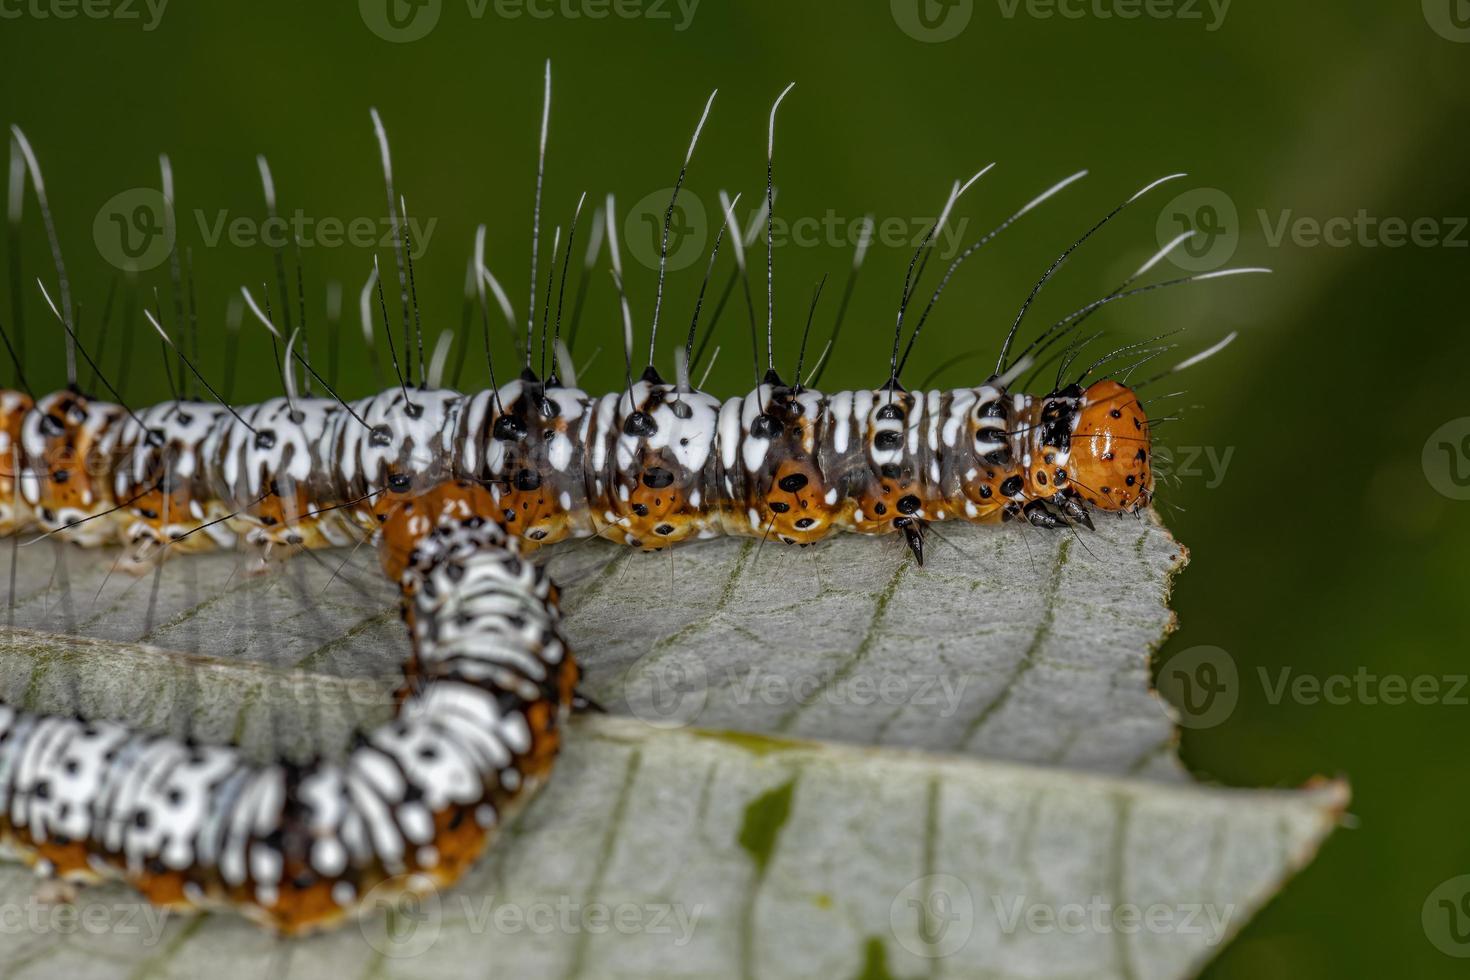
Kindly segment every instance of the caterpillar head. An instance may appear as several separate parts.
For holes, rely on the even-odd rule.
[[[1149,464],[1151,443],[1147,416],[1135,392],[1117,381],[1105,380],[1092,385],[1081,394],[1075,426],[1071,434],[1068,466],[1074,491],[1098,509],[1133,512],[1148,502],[1152,493],[1152,475]]]

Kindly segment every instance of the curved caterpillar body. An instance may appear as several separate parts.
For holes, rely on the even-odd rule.
[[[1017,517],[1045,527],[1090,522],[1085,509],[1135,511],[1151,494],[1147,419],[1133,391],[1111,380],[1038,398],[1008,393],[1000,384],[915,394],[894,388],[827,394],[769,383],[729,401],[664,384],[651,372],[626,392],[599,397],[528,377],[476,395],[400,387],[345,407],[327,399],[276,399],[236,411],[201,402],[170,402],[136,413],[68,389],[31,400],[15,391],[0,392],[0,448],[19,465],[0,476],[4,531],[35,525],[81,545],[126,544],[135,571],[173,550],[348,544],[363,530],[378,531],[384,571],[400,582],[414,647],[395,722],[363,735],[341,763],[251,765],[232,748],[200,747],[107,724],[0,709],[0,840],[45,873],[72,879],[123,878],[157,904],[179,908],[228,906],[286,933],[317,930],[359,910],[363,893],[384,881],[448,883],[465,870],[506,812],[525,800],[549,770],[578,671],[559,632],[552,586],[520,553],[524,548],[594,534],[647,550],[694,538],[737,533],[807,545],[841,529],[869,535],[904,531],[921,560],[923,524],[955,518],[984,524]]]
[[[79,881],[125,879],[155,904],[170,908],[231,907],[280,932],[297,933],[326,927],[357,911],[369,890],[385,896],[455,881],[550,771],[578,672],[559,631],[553,588],[542,572],[519,557],[496,525],[475,515],[486,503],[478,486],[448,484],[396,509],[384,526],[384,539],[403,546],[384,549],[384,569],[399,579],[413,647],[394,721],[360,735],[342,760],[259,765],[243,759],[237,749],[196,745],[170,737],[137,734],[118,724],[28,713],[0,705],[0,842],[46,874]],[[408,526],[424,522],[432,529],[416,534]]]

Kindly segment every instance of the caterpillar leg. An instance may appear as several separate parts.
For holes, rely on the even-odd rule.
[[[1074,491],[1068,490],[1055,494],[1052,498],[1052,504],[1058,510],[1065,520],[1072,524],[1079,524],[1091,530],[1096,530],[1094,525],[1081,498]]]
[[[923,522],[912,518],[902,518],[894,523],[901,529],[905,536],[906,542],[918,565],[922,566],[924,562],[924,551]]]

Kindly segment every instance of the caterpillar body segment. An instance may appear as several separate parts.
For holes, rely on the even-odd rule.
[[[447,885],[457,879],[549,773],[577,678],[576,665],[560,633],[554,589],[541,570],[523,560],[495,523],[474,515],[481,488],[450,484],[396,506],[383,523],[383,565],[397,574],[414,648],[393,721],[361,734],[341,759],[259,764],[229,747],[205,747],[171,737],[136,733],[118,724],[29,713],[0,705],[0,843],[47,875],[78,881],[123,880],[158,906],[175,909],[231,908],[274,930],[293,935],[329,927],[365,909],[363,897]]]
[[[1113,380],[1038,397],[1011,393],[995,384],[913,393],[895,387],[828,394],[771,383],[722,402],[707,394],[664,384],[654,376],[623,392],[594,397],[578,389],[522,380],[468,397],[447,390],[393,389],[345,407],[326,399],[276,399],[232,412],[205,402],[174,402],[133,413],[70,390],[46,395],[33,407],[14,393],[0,394],[5,431],[19,431],[21,468],[7,519],[14,528],[26,521],[82,545],[123,543],[140,569],[162,552],[235,546],[319,547],[348,544],[376,529],[399,503],[454,479],[478,482],[490,506],[481,514],[530,547],[593,534],[645,550],[718,535],[746,535],[808,545],[840,530],[879,535],[946,520],[992,523],[1021,517],[1042,526],[1088,522],[1087,509],[1134,511],[1151,495],[1148,420],[1134,392]]]

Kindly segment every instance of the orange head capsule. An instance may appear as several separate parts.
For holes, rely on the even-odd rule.
[[[1100,509],[1133,512],[1148,502],[1152,494],[1152,473],[1150,467],[1151,442],[1147,417],[1135,391],[1117,381],[1107,380],[1094,383],[1083,393],[1076,426],[1071,436],[1068,466],[1074,488],[1088,503]]]

